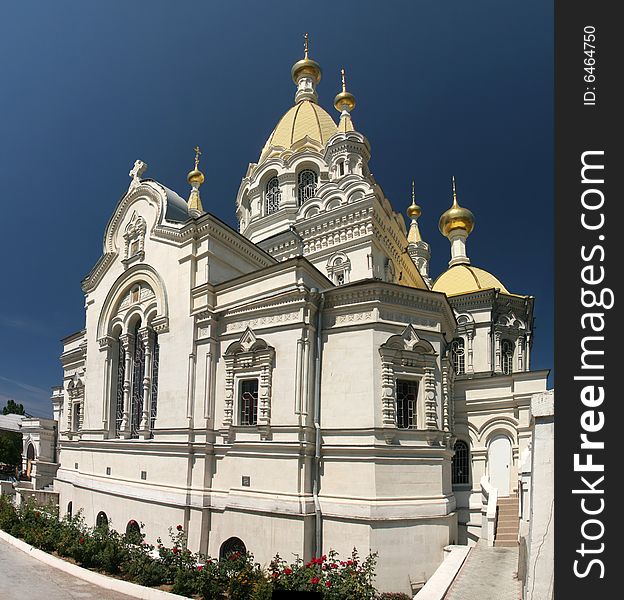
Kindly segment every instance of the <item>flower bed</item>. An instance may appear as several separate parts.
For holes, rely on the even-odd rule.
[[[5,496],[0,496],[0,528],[31,545],[75,562],[83,567],[99,571],[146,586],[166,586],[174,593],[188,597],[215,600],[270,600],[274,590],[295,591],[318,591],[324,600],[377,600],[384,597],[376,592],[373,583],[376,555],[370,554],[362,560],[355,549],[347,560],[340,560],[338,554],[334,551],[305,563],[300,557],[290,563],[276,555],[267,568],[262,568],[249,553],[234,552],[224,559],[219,560],[191,552],[186,548],[186,534],[181,525],[169,530],[170,541],[166,544],[159,538],[156,546],[145,543],[141,524],[121,534],[106,525],[94,528],[86,526],[81,514],[59,518],[57,508],[38,506],[31,502],[25,502],[17,509]]]

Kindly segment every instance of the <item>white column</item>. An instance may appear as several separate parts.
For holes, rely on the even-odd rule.
[[[152,366],[153,344],[154,337],[152,331],[144,328],[139,331],[139,338],[136,342],[144,344],[144,376],[142,384],[143,388],[143,402],[141,418],[139,429],[139,438],[146,439],[150,437],[151,394],[151,374]]]

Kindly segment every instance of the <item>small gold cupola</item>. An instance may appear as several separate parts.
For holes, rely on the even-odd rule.
[[[416,203],[415,196],[415,183],[412,179],[411,196],[411,203],[408,207],[406,212],[411,221],[407,237],[408,242],[407,249],[408,254],[418,269],[429,289],[432,284],[428,271],[431,254],[429,245],[422,238],[417,220],[422,215],[422,208]]]
[[[194,169],[189,172],[187,176],[187,181],[192,187],[188,203],[188,212],[191,217],[196,218],[205,213],[203,209],[200,197],[199,188],[204,182],[204,175],[198,168],[201,152],[199,146],[195,146],[195,162]]]
[[[473,213],[469,209],[462,207],[458,204],[456,189],[455,177],[453,175],[452,182],[453,203],[450,208],[441,215],[439,222],[439,228],[441,233],[448,238],[451,233],[457,230],[461,230],[465,231],[467,236],[471,233],[474,228],[475,220]]]
[[[354,95],[346,90],[345,72],[344,67],[341,71],[341,77],[342,91],[337,94],[334,100],[334,107],[341,113],[340,120],[338,127],[338,131],[341,132],[353,131],[354,129],[350,114],[350,112],[356,107],[356,101]]]
[[[322,71],[320,65],[315,61],[309,57],[309,37],[307,32],[304,36],[304,58],[296,62],[291,69],[291,74],[293,81],[297,87],[297,91],[295,97],[295,102],[298,103],[304,100],[308,100],[317,103],[317,96],[315,86],[321,81]]]
[[[451,243],[451,259],[449,262],[449,266],[461,264],[470,264],[470,260],[467,255],[466,250],[466,242],[467,238],[474,229],[475,222],[475,218],[472,212],[468,209],[460,206],[457,199],[456,185],[454,175],[452,181],[453,205],[441,215],[439,222],[439,230]]]

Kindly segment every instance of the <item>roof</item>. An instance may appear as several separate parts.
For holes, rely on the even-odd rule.
[[[294,143],[306,137],[316,141],[323,145],[338,131],[336,123],[326,111],[317,104],[309,100],[304,100],[289,109],[280,120],[266,142],[263,152],[270,146],[278,146],[286,148],[292,147]]]
[[[13,414],[5,415],[0,414],[0,430],[9,431],[19,432],[21,429],[21,424],[23,420],[27,418],[26,416]]]
[[[433,284],[432,291],[444,292],[447,296],[467,293],[487,289],[497,288],[504,293],[509,293],[500,280],[490,273],[482,269],[466,264],[459,264],[451,267],[440,275]]]

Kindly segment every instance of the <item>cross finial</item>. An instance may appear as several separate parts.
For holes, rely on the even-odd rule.
[[[452,186],[453,200],[456,205],[457,202],[457,198],[456,185],[455,176],[452,176]]]
[[[304,35],[304,58],[308,59],[309,45],[309,37],[307,31]]]
[[[341,74],[342,90],[343,92],[346,91],[345,69],[343,67],[341,70]]]
[[[412,182],[412,203],[415,204],[415,183],[413,179]]]
[[[197,171],[199,162],[200,159],[199,158],[201,154],[200,148],[201,147],[197,146],[194,148],[195,154],[195,168]]]

